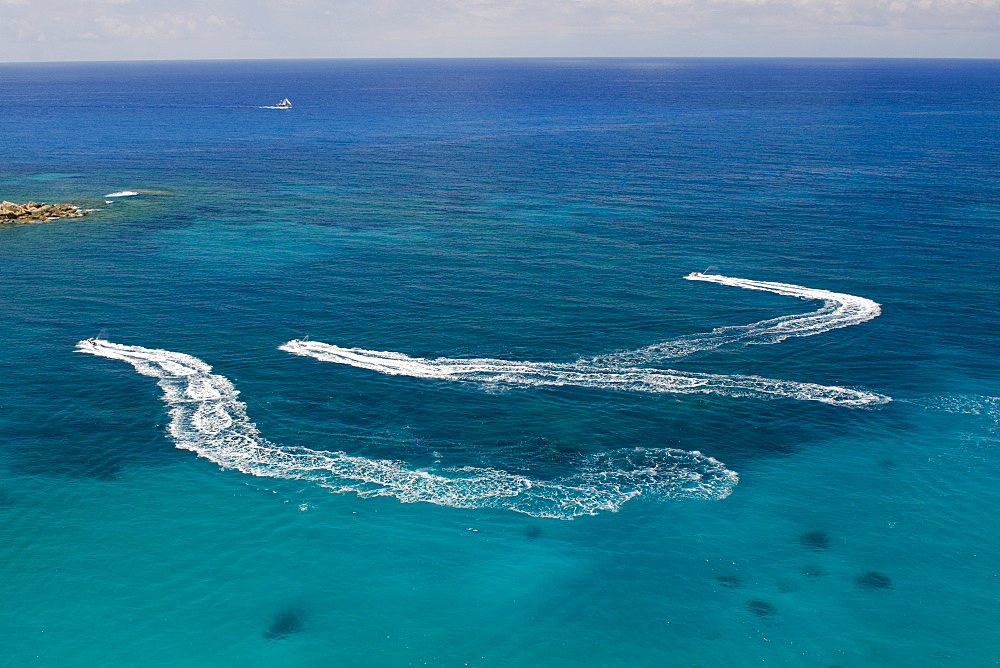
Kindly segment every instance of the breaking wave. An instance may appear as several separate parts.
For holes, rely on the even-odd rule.
[[[881,310],[879,303],[863,297],[783,283],[762,281],[707,274],[693,273],[684,277],[689,280],[712,282],[746,289],[763,291],[810,300],[822,300],[825,304],[816,311],[764,320],[746,325],[721,327],[708,332],[684,336],[639,349],[594,357],[591,361],[639,364],[654,363],[663,359],[676,358],[738,342],[749,344],[774,344],[791,337],[811,336],[835,329],[859,324],[880,316]]]
[[[104,197],[125,197],[136,196],[141,193],[134,191],[120,191],[104,195]]]
[[[424,502],[453,507],[507,509],[538,517],[565,519],[619,509],[622,504],[634,497],[721,499],[730,494],[739,477],[720,462],[701,453],[670,449],[636,448],[588,456],[579,462],[575,473],[555,480],[540,480],[495,469],[475,467],[412,469],[402,462],[370,459],[334,452],[279,446],[266,440],[247,416],[245,404],[238,400],[238,392],[227,378],[211,373],[211,367],[195,357],[176,352],[117,344],[102,340],[79,341],[77,351],[126,362],[143,375],[157,378],[170,414],[169,433],[177,448],[190,450],[220,466],[256,476],[309,481],[336,492],[353,492],[363,497],[390,496],[407,503]]]
[[[488,385],[553,386],[574,386],[616,390],[662,393],[708,393],[732,396],[767,397],[782,397],[840,405],[857,406],[887,403],[892,400],[884,395],[848,388],[780,380],[748,375],[728,375],[684,372],[636,367],[620,367],[602,366],[592,362],[560,363],[519,362],[495,359],[417,358],[394,352],[347,348],[315,341],[292,340],[278,347],[289,353],[376,371],[387,374],[470,382]]]

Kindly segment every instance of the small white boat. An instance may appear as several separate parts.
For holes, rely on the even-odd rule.
[[[268,106],[260,107],[266,109],[291,109],[292,105],[289,99],[286,97],[279,101],[276,105]]]

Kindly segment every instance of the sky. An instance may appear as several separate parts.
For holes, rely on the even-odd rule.
[[[179,59],[437,57],[682,57],[729,56],[772,57],[1000,57],[1000,0],[0,0],[0,62]]]

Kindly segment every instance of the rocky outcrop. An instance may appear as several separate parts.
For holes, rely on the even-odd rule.
[[[50,204],[31,202],[21,204],[3,200],[0,204],[0,223],[27,222],[34,222],[45,221],[63,217],[75,217],[85,215],[91,211],[67,204]]]

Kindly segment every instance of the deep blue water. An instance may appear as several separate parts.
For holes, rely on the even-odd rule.
[[[997,500],[1000,295],[1000,61],[759,60],[439,60],[0,64],[0,199],[73,202],[100,210],[83,218],[0,226],[0,330],[5,351],[0,372],[0,662],[5,665],[994,666],[1000,656]],[[637,386],[530,385],[532,369],[632,351],[698,333],[816,311],[823,302],[683,278],[708,267],[715,274],[864,297],[882,305],[878,317],[778,342],[747,338],[673,358],[585,365],[587,372],[707,374],[786,380],[795,391],[647,392]],[[189,398],[175,401],[127,362],[73,352],[87,338],[194,356],[233,384],[227,416],[254,432],[244,441],[178,433],[179,414],[207,404]],[[319,343],[416,357],[524,361],[508,378],[486,382],[393,373],[290,354],[277,346],[304,336]],[[711,482],[713,494],[679,493],[674,483],[710,459],[740,479]],[[305,473],[287,460],[317,452],[360,469],[388,459],[392,469],[358,481],[326,462]],[[558,492],[563,519],[552,519],[552,501],[506,496],[483,472]],[[814,385],[841,387],[892,400],[851,406],[811,400]],[[458,495],[424,495],[421,480],[457,479]],[[583,512],[581,502],[607,494],[608,509]],[[287,95],[293,110],[260,109]]]

